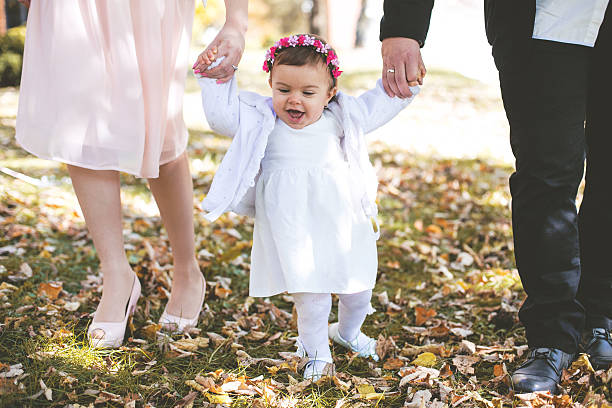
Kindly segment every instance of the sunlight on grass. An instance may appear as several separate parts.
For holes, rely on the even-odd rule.
[[[58,363],[63,366],[67,366],[73,369],[96,369],[112,375],[117,373],[123,370],[131,368],[130,357],[128,352],[120,349],[97,349],[90,346],[85,336],[76,336],[72,330],[61,329],[54,334],[52,338],[39,338],[38,342],[34,345],[31,355],[40,361],[51,360]]]

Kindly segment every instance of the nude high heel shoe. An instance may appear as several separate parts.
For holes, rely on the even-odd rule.
[[[98,348],[116,348],[120,347],[123,341],[127,324],[130,316],[134,313],[139,298],[141,293],[141,286],[138,278],[134,272],[132,272],[134,280],[133,281],[131,293],[127,305],[124,319],[120,322],[97,322],[94,317],[88,329],[88,337],[91,347]],[[104,332],[104,336],[99,338],[92,335],[95,330],[101,330]]]
[[[175,333],[183,333],[188,330],[197,326],[201,310],[204,302],[206,289],[206,281],[202,275],[202,290],[199,308],[197,314],[192,318],[188,318],[181,316],[176,316],[167,312],[167,305],[161,316],[159,322],[163,329]]]

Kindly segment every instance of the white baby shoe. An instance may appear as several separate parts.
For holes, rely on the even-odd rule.
[[[297,368],[302,371],[304,380],[312,380],[312,382],[316,382],[322,378],[327,376],[331,376],[335,375],[335,367],[332,360],[324,359],[310,359],[307,354],[302,342],[298,339],[296,343],[297,345],[297,349],[296,354],[301,360]]]
[[[369,337],[360,331],[359,335],[355,339],[348,341],[342,338],[339,333],[337,322],[330,325],[328,329],[328,334],[330,339],[354,352],[357,352],[360,357],[370,357],[375,361],[379,361],[379,357],[376,352],[376,340]]]

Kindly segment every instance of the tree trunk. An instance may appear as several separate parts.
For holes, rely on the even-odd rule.
[[[312,0],[312,8],[310,12],[309,19],[309,32],[312,34],[318,35],[322,37],[327,37],[327,13],[326,0]]]
[[[361,0],[361,8],[359,16],[356,27],[355,40],[355,47],[362,47],[365,42],[364,36],[367,29],[368,23],[368,19],[366,15],[366,11],[368,4],[368,0]]]
[[[0,0],[0,36],[6,34],[7,28],[6,16],[5,5],[5,0]]]

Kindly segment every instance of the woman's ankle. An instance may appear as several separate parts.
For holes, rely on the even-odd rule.
[[[198,263],[195,259],[193,261],[177,263],[175,263],[174,267],[173,280],[185,280],[189,282],[197,282],[203,278],[203,276]]]

